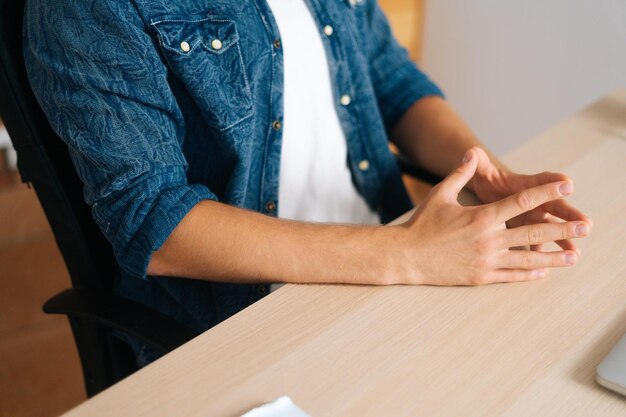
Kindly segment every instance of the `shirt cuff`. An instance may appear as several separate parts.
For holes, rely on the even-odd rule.
[[[395,71],[393,79],[396,81],[388,84],[388,88],[381,92],[379,105],[386,129],[389,131],[400,119],[404,114],[415,102],[424,97],[429,96],[434,96],[445,97],[443,93],[439,87],[429,79],[427,75],[421,72],[417,67],[411,60]]]
[[[152,253],[160,248],[175,228],[190,210],[199,202],[205,200],[217,200],[217,196],[204,185],[186,185],[183,167],[176,167],[152,175],[135,184],[132,188],[121,191],[121,196],[113,200],[98,203],[93,209],[93,215],[107,238],[112,244],[114,253],[121,268],[132,276],[146,280],[147,269]]]

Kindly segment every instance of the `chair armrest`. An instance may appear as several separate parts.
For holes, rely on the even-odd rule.
[[[440,182],[441,182],[443,178],[436,176],[425,170],[419,167],[407,158],[397,153],[394,153],[395,158],[402,173],[410,176],[430,184],[435,185]]]
[[[136,337],[160,351],[167,353],[195,337],[199,333],[150,308],[143,305],[112,294],[105,294],[92,290],[84,290],[68,289],[53,297],[44,304],[43,311],[49,314],[63,314],[73,317],[78,317],[114,329],[119,330]]]

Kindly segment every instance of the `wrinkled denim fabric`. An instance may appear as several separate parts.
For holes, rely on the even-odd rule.
[[[125,0],[28,0],[25,14],[24,53],[31,85],[53,128],[67,144],[75,167],[84,184],[84,196],[100,229],[110,242],[122,270],[116,289],[119,294],[157,309],[202,331],[244,308],[267,293],[267,286],[227,284],[145,276],[151,253],[159,248],[182,218],[198,201],[210,199],[275,216],[277,211],[282,129],[273,122],[283,120],[283,65],[279,31],[265,0]],[[394,38],[387,21],[375,0],[307,0],[326,48],[338,115],[348,143],[348,164],[356,188],[384,224],[412,207],[395,161],[389,150],[387,132],[413,103],[424,96],[443,94],[415,65]],[[346,93],[352,97],[350,105],[341,106],[338,99]],[[369,160],[369,169],[359,170],[359,162]],[[332,25],[332,35],[323,34],[325,25]]]

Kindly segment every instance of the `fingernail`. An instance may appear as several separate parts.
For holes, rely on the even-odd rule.
[[[576,261],[576,255],[575,255],[572,253],[567,253],[565,256],[565,258],[566,264],[571,265],[573,265]]]
[[[546,270],[544,269],[540,269],[538,270],[534,270],[532,274],[533,276],[538,277],[545,277],[546,275]]]
[[[581,255],[582,251],[580,248],[575,248],[575,251],[579,257]]]
[[[576,236],[584,236],[588,234],[589,232],[589,228],[587,224],[583,223],[579,224],[575,227],[575,232]]]
[[[472,158],[473,154],[469,149],[465,154],[462,162],[465,163],[469,162]]]
[[[573,187],[571,183],[567,182],[568,183],[564,183],[559,186],[559,192],[563,195],[568,195],[572,193],[573,189]]]

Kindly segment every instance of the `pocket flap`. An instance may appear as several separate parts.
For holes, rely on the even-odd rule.
[[[220,54],[227,50],[239,40],[239,35],[234,21],[212,17],[198,20],[182,20],[175,19],[152,22],[152,26],[156,29],[162,47],[177,54],[184,55],[190,54],[200,48],[215,54]]]

